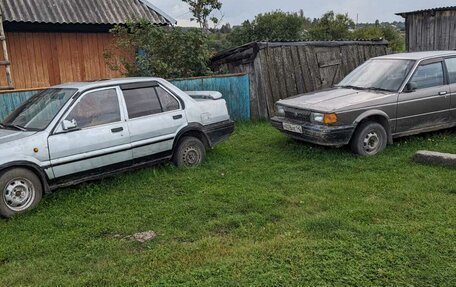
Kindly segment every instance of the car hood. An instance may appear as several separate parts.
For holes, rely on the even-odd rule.
[[[36,132],[23,131],[19,131],[4,129],[0,129],[0,144],[8,143],[14,141],[19,140],[32,135],[36,133]]]
[[[342,88],[333,88],[331,89],[309,93],[300,95],[279,101],[278,104],[290,107],[309,110],[325,112],[337,112],[362,107],[385,104],[391,103],[397,101],[397,94],[388,92],[366,91]]]

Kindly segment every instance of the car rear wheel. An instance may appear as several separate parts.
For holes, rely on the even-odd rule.
[[[357,129],[352,139],[350,144],[352,152],[359,155],[364,156],[372,156],[377,154],[381,152],[386,148],[387,142],[387,134],[385,128],[381,124],[374,122],[365,122],[360,125]]]
[[[173,161],[178,167],[196,167],[200,165],[205,159],[206,155],[206,150],[204,144],[198,138],[192,137],[185,137],[180,140],[178,145],[175,151]]]
[[[41,200],[43,191],[40,179],[31,170],[20,168],[14,168],[3,173],[0,177],[0,188],[1,192],[0,205],[0,216],[7,218],[9,218],[17,214],[26,212],[36,207]]]

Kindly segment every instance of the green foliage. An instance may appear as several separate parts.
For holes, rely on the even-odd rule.
[[[329,11],[320,18],[315,20],[309,32],[311,38],[315,40],[333,40],[348,39],[350,36],[350,31],[349,29],[354,27],[354,23],[352,19],[346,14],[336,14],[332,11]]]
[[[401,52],[405,51],[405,40],[403,35],[395,28],[390,25],[371,25],[355,30],[352,34],[352,39],[367,39],[382,38],[387,40],[392,51],[397,52]]]
[[[275,286],[454,286],[456,281],[456,207],[456,183],[454,169],[416,164],[409,160],[416,150],[424,149],[456,153],[456,134],[450,130],[397,140],[382,155],[366,158],[353,156],[348,150],[328,148],[298,142],[288,139],[265,122],[238,124],[234,135],[226,142],[209,151],[207,162],[197,169],[178,169],[168,164],[136,171],[55,192],[47,196],[36,210],[11,220],[0,220],[0,286]],[[159,234],[154,240],[143,243],[128,240],[129,235],[151,230]]]
[[[274,11],[272,12],[258,15],[252,22],[247,20],[239,27],[234,28],[227,38],[227,46],[237,46],[254,41],[283,39],[286,40],[298,40],[302,39],[321,40],[362,39],[374,39],[383,38],[389,41],[391,50],[398,52],[405,50],[405,39],[398,28],[401,23],[397,22],[393,22],[394,26],[387,23],[381,23],[377,20],[375,25],[369,24],[362,24],[360,29],[355,30],[355,25],[352,19],[346,14],[337,14],[332,11],[327,12],[320,18],[315,19],[311,22],[309,19],[304,17],[303,10],[298,13],[288,13],[280,11]]]
[[[218,18],[214,16],[210,17],[214,10],[220,10],[222,7],[222,3],[218,0],[181,0],[186,3],[190,6],[190,12],[192,12],[194,18],[191,20],[196,20],[200,25],[200,26],[206,33],[209,28],[208,20],[212,21],[215,25],[219,22]]]
[[[254,41],[264,41],[280,39],[287,40],[298,40],[305,37],[304,29],[310,25],[310,20],[296,13],[287,13],[279,10],[271,12],[257,15],[252,22],[246,21],[239,27],[235,28],[229,37],[229,41],[234,45],[240,45]]]
[[[215,54],[216,53],[231,48],[230,43],[227,39],[229,33],[216,32],[212,32],[207,35],[209,40],[208,45],[211,52],[211,53]]]
[[[115,35],[115,43],[116,49],[105,52],[105,56],[112,69],[118,69],[125,70],[126,76],[158,76],[166,78],[192,77],[206,75],[210,73],[208,66],[210,55],[207,36],[199,29],[184,29],[177,27],[172,28],[156,26],[145,22],[132,22],[124,26],[120,24],[110,31]],[[138,51],[136,57],[119,55],[115,51]]]

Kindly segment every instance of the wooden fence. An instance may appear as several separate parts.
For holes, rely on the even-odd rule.
[[[274,105],[276,101],[292,96],[330,87],[339,82],[350,72],[365,61],[373,57],[384,55],[388,53],[388,43],[384,41],[311,41],[307,42],[261,42],[249,44],[223,52],[212,59],[212,64],[215,69],[233,73],[246,73],[250,75],[250,102],[252,119],[267,119],[275,114]]]
[[[248,75],[242,74],[236,74],[234,75],[228,75],[207,77],[180,79],[171,80],[171,82],[182,90],[191,91],[208,90],[221,92],[226,101],[231,118],[235,120],[250,120],[250,112],[249,99],[250,95],[249,88],[249,79]],[[36,94],[39,90],[14,91],[0,92],[0,119],[2,120],[23,102],[27,99]]]
[[[13,84],[16,89],[32,89],[50,86],[62,83],[76,81],[87,81],[108,78],[113,78],[122,76],[120,72],[111,70],[107,65],[103,56],[104,50],[112,48],[113,35],[109,33],[75,33],[31,32],[7,32],[7,43],[11,65]],[[6,79],[4,67],[0,67],[0,86],[6,86]],[[1,51],[0,53],[0,59],[4,59]]]
[[[171,80],[171,82],[182,90],[187,91],[217,91],[221,92],[227,102],[229,112],[231,117],[236,120],[250,120],[250,97],[249,76],[245,74],[237,74],[233,75],[228,75],[209,77],[183,79]]]

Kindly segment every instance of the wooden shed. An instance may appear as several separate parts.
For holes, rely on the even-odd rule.
[[[451,7],[445,7],[407,12],[397,13],[397,15],[404,17],[406,24],[406,44],[407,50],[411,52],[420,51],[445,50],[451,50],[456,49],[456,6]]]
[[[105,49],[111,47],[113,36],[108,32],[115,24],[123,24],[130,20],[139,19],[145,19],[157,25],[174,25],[175,21],[147,0],[0,0],[0,6],[5,33],[12,78],[12,89],[32,89],[47,87],[65,82],[94,80],[98,79],[118,77],[121,73],[110,70],[106,64],[103,54]],[[0,69],[0,86],[10,86],[6,80],[5,64]],[[0,61],[4,60],[5,55],[0,51]]]
[[[246,73],[250,75],[250,106],[252,119],[266,119],[274,114],[274,102],[295,95],[331,87],[359,65],[370,58],[387,54],[389,50],[387,41],[378,41],[315,41],[293,42],[256,42],[247,44],[240,47],[225,51],[215,56],[212,60],[213,67],[223,72],[240,73]]]

